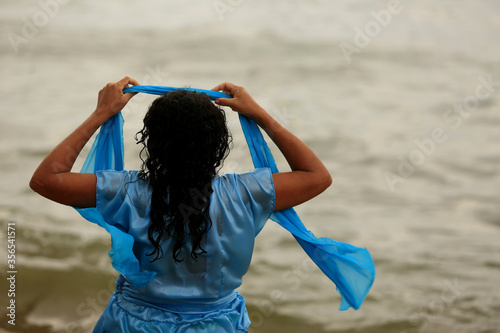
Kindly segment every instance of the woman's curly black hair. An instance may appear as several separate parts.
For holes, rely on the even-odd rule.
[[[196,260],[198,256],[206,252],[202,247],[202,240],[212,224],[209,214],[210,195],[213,191],[211,183],[228,154],[232,139],[226,124],[225,114],[220,108],[212,103],[207,95],[186,90],[177,90],[166,94],[153,101],[144,119],[144,128],[136,134],[137,143],[143,145],[140,155],[143,162],[138,179],[148,181],[152,191],[150,216],[151,224],[148,231],[149,238],[155,250],[146,254],[154,257],[151,262],[159,259],[164,255],[160,243],[168,237],[173,239],[172,255],[175,262],[182,262],[181,254],[190,237],[192,247],[191,257]]]

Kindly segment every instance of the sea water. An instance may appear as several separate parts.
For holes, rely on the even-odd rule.
[[[499,204],[500,184],[500,2],[491,0],[345,1],[308,0],[284,1],[213,0],[188,2],[157,0],[144,2],[43,0],[37,1],[2,1],[1,5],[0,74],[0,199],[2,298],[0,329],[7,331],[46,332],[90,332],[109,299],[116,276],[107,256],[110,246],[107,233],[82,219],[73,209],[49,202],[28,189],[29,178],[44,156],[94,110],[98,91],[107,83],[129,75],[143,84],[210,88],[226,80],[246,87],[255,99],[279,121],[306,142],[324,162],[334,178],[333,185],[319,197],[296,208],[304,223],[317,237],[328,237],[369,249],[376,263],[377,279],[361,309],[338,312],[340,299],[334,285],[315,267],[291,236],[271,220],[257,238],[252,265],[239,291],[245,296],[254,332],[500,332],[500,208]],[[124,110],[126,167],[133,170],[140,166],[134,135],[141,127],[141,119],[154,97],[137,94]],[[226,110],[235,145],[221,172],[253,168],[235,114]],[[16,262],[15,297],[8,296],[8,225],[15,226]],[[9,300],[15,298],[15,326],[8,323]],[[273,147],[280,169],[287,170],[286,162]]]

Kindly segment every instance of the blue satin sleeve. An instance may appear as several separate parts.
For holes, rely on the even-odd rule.
[[[129,232],[130,226],[130,221],[139,219],[136,217],[147,218],[149,211],[149,201],[150,193],[145,182],[138,179],[136,171],[118,171],[110,170],[108,171],[96,171],[97,180],[96,191],[96,207],[103,217],[106,223],[114,226],[127,233]]]
[[[275,193],[271,170],[268,168],[258,168],[254,170],[242,173],[234,173],[232,172],[224,174],[220,179],[220,181],[214,182],[214,191],[220,201],[224,202],[226,207],[233,219],[238,216],[246,223],[252,223],[255,237],[260,232],[273,212],[275,203]]]

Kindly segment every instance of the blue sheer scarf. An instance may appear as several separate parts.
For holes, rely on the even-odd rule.
[[[340,310],[346,310],[352,307],[356,310],[360,307],[371,287],[375,277],[375,269],[373,261],[367,249],[357,247],[328,238],[316,238],[313,233],[306,229],[299,217],[292,207],[272,214],[271,219],[290,232],[308,255],[314,262],[335,284],[337,289],[341,296]],[[112,241],[112,247],[109,253],[113,266],[117,271],[126,276],[127,280],[137,288],[143,287],[149,283],[156,274],[155,272],[141,271],[139,262],[132,251],[134,240],[132,236],[105,222],[96,208],[76,209],[84,218],[102,227],[110,233]],[[124,166],[123,127],[124,120],[120,112],[104,123],[86,159],[81,172],[86,173],[94,173],[99,170],[123,170]],[[274,159],[260,130],[256,124],[244,116],[238,115],[251,155],[255,167],[269,167],[273,173],[278,172]],[[231,97],[223,93],[209,90],[152,86],[131,86],[123,92],[139,92],[159,95],[179,89],[183,89],[207,94],[212,100]]]

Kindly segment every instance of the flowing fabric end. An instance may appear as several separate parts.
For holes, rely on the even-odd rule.
[[[102,216],[96,208],[84,208],[86,209],[75,208],[85,219],[102,227],[111,235],[112,247],[108,254],[112,261],[112,266],[120,273],[126,276],[127,280],[137,288],[141,288],[147,285],[153,278],[157,272],[142,272],[140,268],[140,264],[132,250],[134,241],[132,236],[113,226],[105,222]],[[101,128],[81,170],[82,173],[94,173],[100,170],[123,170],[124,164],[123,129],[123,125],[124,121],[121,112],[111,118],[101,126]]]
[[[140,264],[138,260],[131,249],[133,248],[134,240],[132,236],[105,222],[99,212],[94,208],[87,208],[85,209],[77,209],[81,216],[87,220],[96,224],[105,229],[110,234],[112,246],[108,254],[112,261],[112,265],[115,270],[124,275],[129,282],[136,288],[141,288],[146,286],[154,277],[158,273],[154,272],[146,272],[140,270]]]
[[[375,268],[371,257],[369,253],[366,249],[357,247],[327,238],[319,238],[315,240],[304,240],[295,235],[293,236],[312,260],[322,271],[327,276],[335,283],[336,287],[342,298],[341,304],[339,310],[344,311],[350,308],[359,309],[372,286],[375,276]]]
[[[271,219],[291,233],[311,259],[331,281],[335,283],[336,287],[342,298],[340,308],[341,312],[350,308],[359,309],[365,298],[371,288],[375,278],[375,267],[371,256],[367,250],[345,243],[328,238],[316,238],[313,233],[306,229],[293,209],[289,209],[272,214]]]
[[[359,309],[371,287],[375,277],[375,268],[372,258],[367,250],[327,238],[318,238],[306,228],[293,208],[273,213],[271,219],[290,232],[312,260],[335,284],[342,298],[340,310],[346,310],[350,308]],[[274,174],[278,171],[275,161],[259,128],[254,122],[240,114],[239,118],[252,158],[255,167],[269,167]]]

